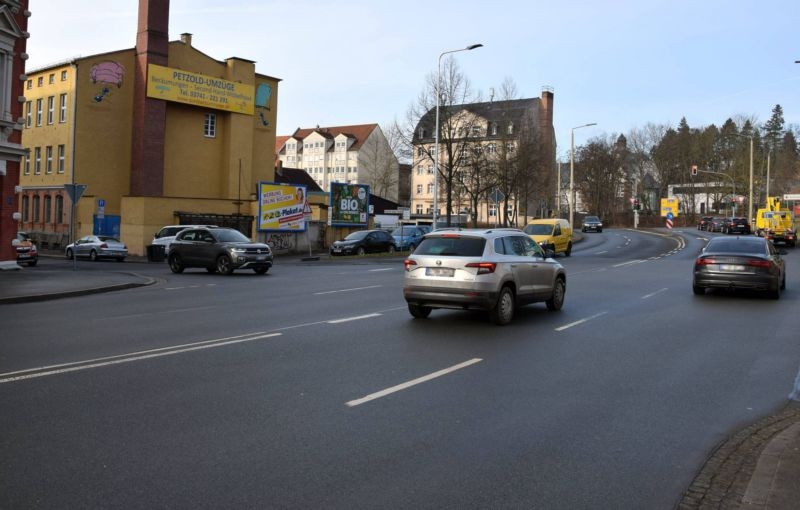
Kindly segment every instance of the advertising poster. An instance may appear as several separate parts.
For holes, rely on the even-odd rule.
[[[259,209],[258,230],[272,232],[302,232],[306,230],[306,224],[304,214],[304,210],[306,202],[306,186],[302,185],[282,184],[259,182]]]
[[[362,184],[350,184],[333,182],[331,185],[331,226],[368,226],[369,199],[369,186]]]

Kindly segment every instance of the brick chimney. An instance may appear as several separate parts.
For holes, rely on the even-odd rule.
[[[136,196],[159,196],[163,195],[164,173],[164,148],[166,117],[166,104],[164,100],[151,99],[146,96],[146,83],[148,64],[168,65],[168,45],[169,0],[140,0],[135,53],[135,63],[132,148],[130,194]]]

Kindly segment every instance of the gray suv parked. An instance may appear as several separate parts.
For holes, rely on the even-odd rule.
[[[484,230],[455,230],[435,231],[426,235],[414,252],[405,261],[404,296],[411,314],[414,318],[426,318],[435,308],[488,310],[495,324],[504,325],[510,323],[518,305],[544,301],[550,311],[560,310],[564,302],[566,287],[566,274],[563,266],[553,259],[551,251],[546,252],[524,232],[516,229],[488,229]]]
[[[182,230],[171,243],[167,259],[171,270],[175,273],[182,273],[185,268],[196,267],[206,268],[210,272],[218,272],[229,276],[236,269],[252,269],[258,274],[265,274],[273,264],[273,255],[269,246],[263,243],[255,243],[235,229],[229,228],[215,227],[217,228],[193,228]]]

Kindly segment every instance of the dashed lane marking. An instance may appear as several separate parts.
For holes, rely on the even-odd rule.
[[[599,317],[608,313],[609,312],[602,312],[597,314],[596,314],[586,318],[573,322],[557,328],[555,328],[555,331],[562,331],[567,329],[581,324]]]
[[[659,294],[668,290],[668,288],[663,288],[659,290],[641,297],[642,300],[647,299],[654,296]]]
[[[329,324],[336,324],[369,318],[381,316],[383,314],[377,313],[368,314],[359,316],[340,319],[325,321]]]
[[[374,286],[369,286],[357,288],[344,289],[331,291],[316,292],[314,295],[324,295],[343,292],[350,292],[354,291],[370,289],[377,288],[381,287],[381,285],[372,285]]]

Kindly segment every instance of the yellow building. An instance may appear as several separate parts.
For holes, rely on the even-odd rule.
[[[76,237],[95,233],[118,234],[133,255],[143,255],[156,230],[167,224],[208,223],[237,227],[256,238],[258,205],[256,191],[258,181],[273,181],[274,174],[278,79],[256,73],[254,61],[233,57],[220,62],[193,48],[191,34],[183,34],[178,41],[167,41],[166,13],[143,16],[136,47],[77,59],[29,72],[25,88],[25,125],[22,143],[30,152],[21,165],[21,229],[29,232],[46,247],[63,249],[68,241],[71,203],[63,185],[87,185],[75,212]]]

